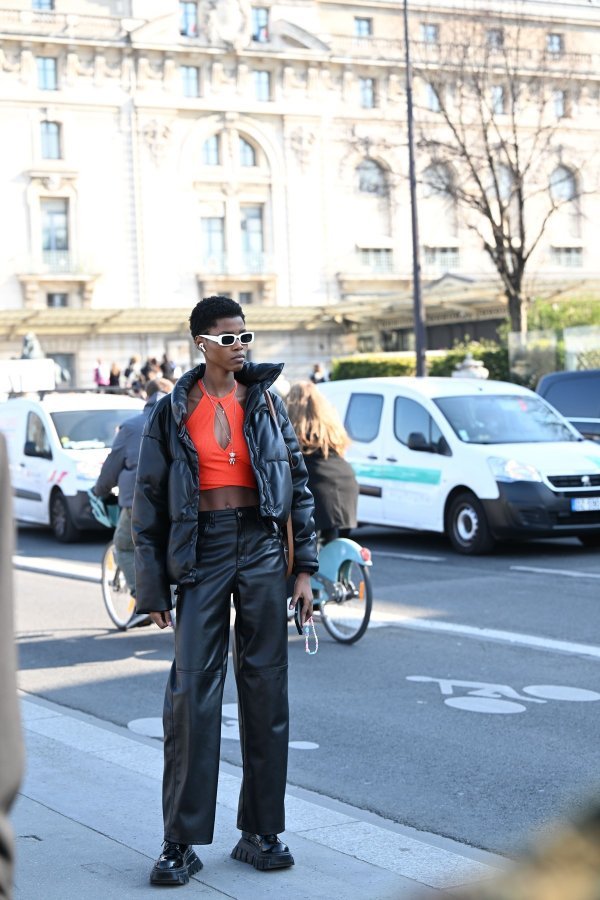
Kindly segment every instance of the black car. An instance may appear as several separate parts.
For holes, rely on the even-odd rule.
[[[587,438],[600,443],[600,368],[591,370],[565,371],[548,374],[541,378],[536,389],[538,393],[560,412]]]

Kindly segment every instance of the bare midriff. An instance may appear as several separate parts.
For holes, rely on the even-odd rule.
[[[240,486],[227,486],[206,490],[200,492],[199,510],[203,511],[209,511],[248,506],[259,506],[259,496],[257,490]]]

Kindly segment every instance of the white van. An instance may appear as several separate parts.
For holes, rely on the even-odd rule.
[[[510,383],[460,378],[432,378],[385,377],[335,381],[318,386],[338,410],[353,443],[346,456],[353,466],[360,486],[358,521],[447,534],[456,550],[467,555],[490,551],[496,539],[576,535],[585,546],[600,546],[600,452],[597,444],[584,438],[564,417],[534,392]]]
[[[99,527],[89,508],[87,490],[94,485],[121,422],[142,410],[144,401],[126,396],[90,393],[49,393],[41,399],[16,398],[0,403],[0,429],[5,435],[8,447],[15,519],[20,521],[50,526],[58,540],[65,542],[77,540],[81,531]]]

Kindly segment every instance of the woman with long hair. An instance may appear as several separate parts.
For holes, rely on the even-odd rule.
[[[346,536],[357,524],[358,485],[352,467],[344,458],[350,439],[335,408],[311,381],[303,381],[292,385],[286,401],[288,414],[298,439],[308,473],[308,485],[315,501],[315,524],[323,542],[327,542],[339,536]]]

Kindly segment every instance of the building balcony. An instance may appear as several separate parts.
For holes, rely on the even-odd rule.
[[[84,38],[93,40],[114,39],[123,38],[125,34],[120,18],[104,16],[94,16],[25,9],[19,9],[8,10],[0,10],[0,33],[9,34],[36,35],[64,38]]]
[[[203,257],[201,263],[201,269],[198,275],[199,278],[206,275],[231,277],[248,276],[257,277],[255,276],[271,277],[274,271],[273,260],[271,254],[259,253],[226,254],[224,253],[210,254]]]
[[[38,255],[32,255],[23,261],[19,267],[19,275],[41,276],[53,280],[59,280],[64,277],[75,277],[93,272],[94,269],[89,260],[82,259],[72,251],[64,250],[57,250],[53,251],[43,251]]]

